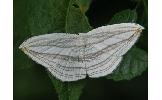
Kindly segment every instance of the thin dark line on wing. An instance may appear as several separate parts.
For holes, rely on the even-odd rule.
[[[129,39],[124,45],[119,48],[112,54],[105,60],[97,64],[87,67],[87,68],[91,68],[90,70],[96,69],[101,66],[96,67],[92,69],[92,66],[93,67],[97,65],[99,65],[107,61],[111,56],[115,54],[119,51],[122,51],[120,49],[124,47],[125,45],[129,46],[126,44],[130,44],[132,39],[135,39],[133,37]],[[90,69],[88,69],[88,70],[89,70]]]
[[[31,37],[28,41],[30,40],[31,42],[29,44],[36,42],[36,43],[38,42],[39,43],[39,42],[44,42],[45,40],[48,40],[49,41],[49,37],[47,38],[46,37],[42,37],[41,39],[38,40],[35,40],[35,41],[31,41],[32,40],[32,38],[34,38],[34,37]],[[78,38],[78,35],[76,35],[76,37],[68,37],[69,38],[65,37],[65,38],[59,38],[59,39],[55,39],[58,41],[60,39],[60,40],[65,40],[65,39],[77,39]],[[67,34],[68,36],[71,36],[72,34]],[[50,39],[50,41],[54,41],[53,39]],[[63,33],[60,33],[60,34],[63,34]],[[47,36],[48,34],[46,34]],[[49,35],[51,35],[50,33]],[[36,38],[37,36],[35,36]],[[57,33],[58,34],[58,33]],[[56,35],[56,34],[55,34]],[[44,41],[43,40],[44,40]]]
[[[126,41],[130,41],[130,39],[133,39],[134,35],[134,33],[132,36],[127,39],[120,41],[114,44],[108,46],[94,53],[90,53],[85,56],[86,59],[90,59],[93,60],[97,58],[95,57],[99,57],[98,56],[107,52],[113,49],[114,48],[115,48],[119,45],[118,44],[122,43]],[[112,47],[112,46],[116,46],[111,49],[109,50],[107,50],[111,47]],[[93,57],[93,55],[94,55],[94,56]]]
[[[64,66],[56,62],[52,61],[52,60],[48,60],[48,59],[46,59],[44,56],[39,56],[39,54],[37,55],[33,52],[32,51],[29,51],[31,55],[32,54],[32,55],[35,55],[37,58],[42,58],[42,59],[45,59],[48,60],[49,62],[55,63],[56,65],[59,66],[60,68],[62,69],[62,68],[69,68],[70,69],[70,68],[73,69],[73,68],[76,68],[76,69],[86,69],[84,67],[67,67],[67,66]],[[65,70],[66,72],[67,70]],[[61,67],[63,67],[61,68]],[[37,56],[38,56],[38,57]],[[40,59],[39,60],[40,60]],[[42,61],[42,60],[41,60]],[[48,68],[48,67],[47,67]]]
[[[137,41],[138,37],[140,36],[139,34],[136,34],[137,32],[136,32],[133,37],[136,37],[136,38],[133,38],[128,41],[127,44],[125,48],[122,49],[122,50],[121,49],[119,53],[122,53],[124,49],[125,50],[126,47],[128,47],[131,42],[129,42],[129,41],[134,41],[134,39],[136,39],[135,41]],[[133,45],[130,45],[133,46]],[[135,43],[135,42],[134,42]],[[125,45],[124,46],[125,46]],[[131,48],[131,47],[130,47]],[[129,50],[129,49],[128,50]]]
[[[90,76],[101,73],[105,72],[111,68],[112,68],[112,67],[117,60],[119,60],[120,57],[116,57],[119,59],[114,60],[112,64],[108,67],[107,67],[104,69],[90,73],[89,76]],[[120,62],[119,61],[119,63],[120,63]],[[119,64],[118,63],[118,65],[119,65]]]
[[[28,42],[30,39],[31,42],[28,43],[29,44],[30,44],[38,42],[38,43],[41,42],[45,42],[42,40],[46,40],[49,39],[44,37],[38,40],[37,39],[34,41],[32,41],[31,41],[32,40],[32,38],[29,39]],[[80,36],[78,35],[75,37],[69,37],[71,38],[67,37],[69,38],[64,38],[56,39],[55,41],[63,40],[68,39],[76,39]],[[133,29],[136,29],[137,27],[128,26],[126,27],[125,25],[124,27],[120,27],[117,29],[128,28],[129,28],[129,27]],[[86,35],[90,37],[94,35],[98,35],[99,33],[99,35],[103,32],[99,32],[91,35]],[[114,34],[113,31],[112,33],[108,33],[110,34]],[[45,34],[48,35],[52,35],[50,34]],[[102,33],[106,33],[108,32],[104,32]],[[68,34],[66,35],[70,35],[72,34]],[[54,40],[50,40],[53,41],[54,43]],[[55,34],[56,35],[59,33]],[[62,34],[61,32],[60,34]],[[37,37],[36,35],[35,37]],[[120,30],[118,30],[118,31],[119,31]],[[53,33],[53,35],[54,35],[54,34]],[[34,38],[34,37],[33,36],[33,38]],[[49,42],[50,42],[50,41],[49,40]]]
[[[109,62],[112,58],[113,57],[108,57],[107,59],[97,64],[87,67],[88,72],[90,70],[98,69],[96,68],[103,66]],[[110,58],[110,59],[109,60],[109,58]]]
[[[65,48],[78,47],[84,47],[85,45],[80,45],[66,46],[68,47],[64,46],[60,46],[57,44],[63,44],[66,42],[60,42],[56,44],[52,45],[48,45],[52,42],[53,43],[56,41],[56,42],[61,40],[58,40],[60,39],[56,40],[49,41],[48,43],[47,43],[43,45],[41,43],[34,45],[36,44],[32,45],[31,46],[31,47],[35,47],[46,46],[53,46],[61,48]],[[130,30],[126,31],[123,32],[118,31],[116,31],[120,33],[116,34],[112,33],[112,35],[108,36],[105,38],[105,36],[106,35],[102,35],[104,33],[108,33],[107,32],[103,32],[103,33],[101,32],[99,33],[102,33],[101,36],[100,37],[104,37],[104,38],[104,39],[101,40],[96,42],[85,44],[87,45],[91,45],[96,44],[103,42],[103,41],[108,39],[114,36],[124,33],[133,31],[137,31],[135,30]],[[84,38],[90,38],[88,37],[94,38],[95,37],[90,36],[89,37],[85,36]],[[95,38],[100,38],[98,37],[100,36],[96,36]],[[70,41],[74,41],[72,40],[70,39]],[[105,34],[107,35],[111,34],[109,33],[110,34]],[[96,34],[95,33],[95,35],[96,35]],[[43,41],[42,40],[42,42],[43,42]]]
[[[63,73],[58,71],[52,67],[51,66],[52,69],[51,70],[55,72],[57,75],[66,77],[71,78],[75,78],[73,77],[78,78],[80,78],[85,75],[87,74],[76,74],[72,75],[66,74]]]
[[[58,75],[60,75],[60,76],[71,76],[71,77],[74,76],[74,77],[78,77],[79,75],[81,75],[80,78],[82,75],[86,75],[86,74],[74,74],[75,75],[65,74],[55,69],[53,71],[55,71]],[[60,68],[60,67],[57,66],[54,66],[41,59],[39,59],[44,57],[41,57],[30,52],[29,52],[30,54],[35,55],[34,57],[35,57],[50,66],[52,66],[52,68],[57,67]],[[51,67],[47,67],[47,68],[51,68]],[[38,56],[38,57],[37,57]],[[39,57],[40,57],[40,58]]]
[[[109,51],[111,50],[106,50],[110,48],[108,47],[111,47],[125,41],[127,41],[132,38],[133,38],[134,34],[131,36],[131,37],[122,41],[120,41],[114,44],[110,45],[106,47],[101,50],[94,53],[86,54],[88,55],[84,56],[86,58],[80,58],[81,61],[85,60],[84,61],[94,60],[95,59],[100,55]],[[70,59],[72,60],[70,61],[77,61],[77,57],[70,56],[66,55],[60,55],[59,53],[57,54],[51,54],[45,53],[41,53],[31,50],[29,50],[38,54],[51,55],[55,56],[54,57],[55,60],[56,58],[59,59],[67,61]],[[94,55],[96,56],[93,56]]]

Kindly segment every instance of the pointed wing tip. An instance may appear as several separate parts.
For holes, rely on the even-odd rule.
[[[138,33],[142,33],[142,32],[145,28],[139,24],[136,24],[138,28],[136,32]]]
[[[145,28],[139,24],[136,25],[138,26],[140,30],[144,30]]]
[[[17,48],[22,49],[23,47],[23,43]]]
[[[24,41],[18,48],[24,52],[26,49],[27,51],[26,45],[25,47],[26,41]]]

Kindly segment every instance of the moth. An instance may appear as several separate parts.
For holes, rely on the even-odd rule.
[[[86,76],[93,78],[101,77],[112,73],[119,65],[122,59],[124,54],[133,46],[138,39],[140,35],[140,34],[144,28],[140,25],[135,23],[119,23],[121,24],[116,24],[99,27],[90,31],[86,33],[73,34],[63,33],[55,33],[36,36],[34,36],[28,39],[21,44],[19,48],[27,55],[33,60],[39,64],[44,66],[49,72],[58,79],[62,81],[75,81],[86,78]]]

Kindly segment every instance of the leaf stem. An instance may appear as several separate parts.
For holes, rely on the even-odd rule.
[[[67,33],[67,27],[68,23],[67,25],[68,20],[67,22],[68,18],[70,9],[71,1],[73,0],[69,0],[69,1],[66,14],[65,23],[65,33]]]

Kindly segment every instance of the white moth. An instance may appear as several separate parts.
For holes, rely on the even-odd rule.
[[[44,34],[46,35],[35,36],[28,39],[21,44],[19,48],[33,60],[47,68],[51,73],[54,76],[62,81],[75,81],[77,80],[86,78],[86,76],[88,76],[92,78],[95,78],[107,75],[112,73],[114,69],[116,69],[119,64],[121,61],[124,54],[132,47],[139,37],[141,32],[143,28],[144,29],[141,25],[133,23],[122,23],[120,24],[116,24],[104,26],[97,28],[92,30],[87,33],[79,33],[79,35],[73,34],[60,33]]]

